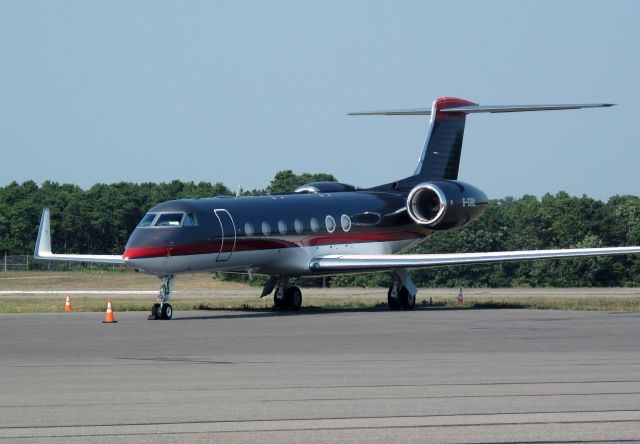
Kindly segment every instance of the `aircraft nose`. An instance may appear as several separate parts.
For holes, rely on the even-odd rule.
[[[145,246],[129,247],[125,248],[124,252],[123,257],[125,261],[135,259],[136,259],[167,256],[169,253],[169,247],[165,245],[166,246]]]
[[[146,258],[167,256],[169,252],[169,246],[167,242],[161,242],[148,231],[142,232],[142,229],[135,229],[127,243],[124,250],[123,257],[125,261]]]

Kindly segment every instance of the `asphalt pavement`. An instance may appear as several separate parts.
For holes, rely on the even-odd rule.
[[[640,440],[640,314],[622,313],[515,310],[455,310],[421,309],[403,312],[359,310],[342,312],[304,311],[297,313],[265,312],[176,312],[172,321],[149,321],[145,312],[118,313],[116,309],[117,324],[102,324],[102,313],[0,314],[0,441],[11,442],[365,442],[624,442]]]

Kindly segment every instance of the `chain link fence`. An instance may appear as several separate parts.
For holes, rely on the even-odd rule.
[[[0,272],[31,271],[67,271],[77,269],[116,269],[118,265],[99,264],[88,262],[57,261],[35,260],[33,255],[9,255],[5,254],[0,257]]]

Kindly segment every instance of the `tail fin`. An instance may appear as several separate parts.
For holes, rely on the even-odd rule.
[[[465,124],[467,114],[482,113],[497,113],[531,111],[556,110],[605,107],[614,106],[608,103],[574,104],[483,106],[462,99],[451,97],[439,97],[433,103],[431,109],[415,109],[376,111],[355,112],[348,115],[431,115],[429,131],[414,175],[395,183],[394,188],[399,186],[412,186],[418,182],[432,180],[457,180],[458,174]]]
[[[477,104],[461,99],[450,97],[442,97],[435,100],[432,105],[430,125],[426,141],[424,146],[414,175],[423,180],[436,180],[440,179],[457,180],[466,118],[466,112],[441,112],[445,109],[469,106],[477,106]]]

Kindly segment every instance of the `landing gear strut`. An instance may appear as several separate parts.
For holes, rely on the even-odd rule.
[[[167,302],[170,298],[173,287],[173,275],[160,276],[161,281],[160,290],[157,298],[158,302],[152,306],[151,313],[149,317],[150,320],[154,320],[159,319],[168,320],[172,318],[173,312],[172,306]]]
[[[302,304],[302,293],[298,286],[288,286],[287,283],[288,279],[285,277],[279,277],[275,286],[274,299],[274,306],[280,310],[299,310]],[[268,289],[269,284],[266,285],[263,294],[265,295],[270,293],[265,293]]]
[[[414,308],[416,299],[417,290],[408,273],[407,270],[402,269],[394,272],[393,277],[393,282],[388,292],[388,304],[390,309],[393,310],[403,309],[408,310]]]

